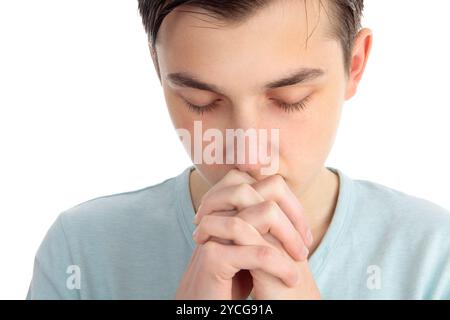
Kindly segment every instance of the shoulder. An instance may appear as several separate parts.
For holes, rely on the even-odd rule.
[[[152,242],[167,234],[179,233],[179,194],[184,172],[153,185],[141,189],[97,197],[81,203],[67,209],[60,213],[55,223],[65,237],[72,252],[81,252],[87,249],[102,252],[106,243],[113,243],[138,247],[144,241]]]
[[[448,246],[450,235],[450,211],[440,205],[428,200],[387,186],[376,182],[365,180],[353,180],[352,183],[354,209],[353,219],[362,223],[370,223],[374,229],[378,226],[382,226],[386,230],[390,230],[400,235],[408,235],[417,239],[426,239],[431,240],[437,238],[441,240]]]
[[[376,182],[365,180],[353,180],[355,191],[358,196],[356,200],[358,205],[364,207],[377,209],[381,214],[385,211],[390,219],[401,218],[418,221],[441,222],[446,224],[450,223],[450,211],[438,204],[424,198],[404,192]]]
[[[102,226],[100,225],[116,224],[124,221],[133,219],[138,220],[146,216],[158,216],[157,212],[164,211],[176,205],[176,197],[177,179],[180,176],[175,176],[153,185],[140,189],[97,197],[81,203],[67,209],[60,214],[61,223],[65,226],[69,224],[73,227],[87,227],[90,225]]]
[[[48,230],[36,253],[33,277],[27,298],[52,297],[62,297],[79,298],[81,293],[84,297],[98,294],[102,289],[100,296],[110,297],[111,291],[104,289],[110,286],[107,282],[120,281],[124,278],[132,279],[122,271],[129,270],[138,274],[146,260],[154,262],[165,253],[153,243],[159,243],[162,237],[173,237],[173,235],[181,234],[177,216],[179,201],[177,194],[185,177],[184,172],[179,175],[150,186],[136,190],[97,197],[73,206],[60,213]],[[68,266],[75,266],[79,268],[79,273],[88,274],[93,278],[82,277],[82,282],[89,280],[90,284],[84,283],[87,289],[82,292],[67,291],[66,284]],[[106,277],[110,274],[118,274],[118,280]],[[163,270],[156,261],[151,267]]]
[[[353,188],[352,233],[354,242],[362,246],[370,261],[377,261],[383,266],[387,279],[391,279],[388,286],[394,291],[408,289],[402,294],[417,298],[450,298],[450,212],[445,208],[429,200],[400,191],[382,184],[365,180],[352,180]]]

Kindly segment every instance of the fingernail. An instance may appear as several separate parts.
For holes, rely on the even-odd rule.
[[[197,226],[193,232],[192,236],[195,237],[197,235],[198,231],[198,227]]]
[[[196,212],[194,219],[194,224],[198,224],[199,223],[198,219],[199,221],[198,216],[199,216],[198,213],[199,213],[202,206],[202,204],[200,204],[197,210],[197,214]]]
[[[308,230],[307,233],[307,239],[308,245],[311,245],[313,242],[313,236],[311,230]]]
[[[309,251],[306,247],[303,247],[302,252],[301,254],[303,259],[306,259],[308,257]]]

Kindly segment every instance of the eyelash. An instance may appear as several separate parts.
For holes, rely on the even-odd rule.
[[[278,106],[284,111],[288,113],[290,112],[304,110],[307,106],[308,101],[309,103],[310,96],[307,96],[307,97],[300,101],[292,104],[285,103],[278,101],[275,100]],[[209,112],[216,108],[217,104],[218,101],[214,101],[213,103],[203,106],[201,106],[195,105],[185,100],[184,100],[189,110],[201,115],[206,112]]]
[[[276,102],[278,106],[288,113],[291,112],[303,110],[307,107],[307,103],[309,102],[310,96],[307,96],[307,97],[300,101],[292,104],[285,103],[277,101]]]
[[[203,113],[211,111],[217,106],[217,101],[212,102],[212,103],[205,106],[199,106],[192,104],[186,100],[184,101],[188,107],[189,110],[201,115],[203,115]]]

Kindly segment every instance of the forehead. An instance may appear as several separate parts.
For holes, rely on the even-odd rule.
[[[210,16],[207,11],[198,8],[180,7],[167,16],[159,31],[157,47],[158,56],[162,73],[179,72],[191,72],[214,79],[219,75],[223,81],[231,80],[237,84],[236,79],[243,78],[252,81],[251,77],[259,78],[265,73],[269,79],[277,75],[285,69],[290,70],[301,67],[325,67],[330,53],[335,51],[337,42],[325,36],[329,26],[327,16],[317,1],[281,0],[272,2],[247,18],[237,23],[216,19]]]

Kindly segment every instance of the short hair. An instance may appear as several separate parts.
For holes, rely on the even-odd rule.
[[[144,27],[153,49],[156,44],[158,32],[166,16],[176,8],[182,5],[204,9],[215,18],[226,21],[237,22],[244,20],[263,7],[275,0],[229,0],[225,1],[221,0],[138,0],[138,6]],[[344,55],[344,64],[347,71],[350,65],[352,51],[355,39],[361,27],[361,22],[364,6],[364,0],[325,0],[329,2],[330,12],[326,11],[331,23],[331,36],[340,41]],[[320,7],[324,7],[322,1],[324,0],[320,0]]]

